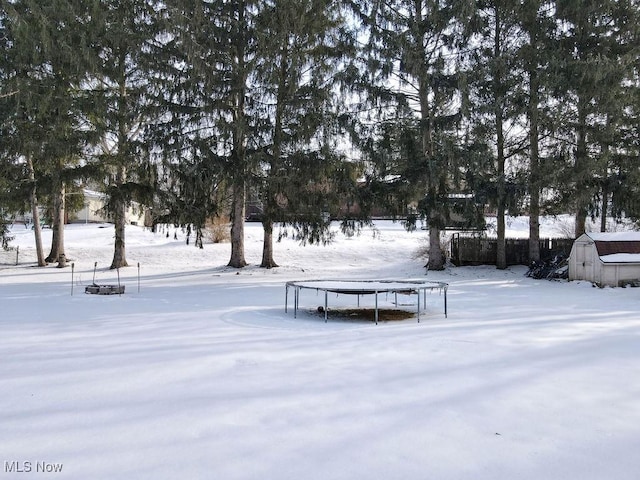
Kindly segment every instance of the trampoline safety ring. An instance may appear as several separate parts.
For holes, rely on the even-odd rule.
[[[426,307],[426,292],[437,290],[443,295],[444,311],[445,319],[447,315],[447,295],[448,283],[443,282],[416,280],[305,280],[303,281],[291,281],[286,283],[285,296],[285,314],[288,310],[289,298],[289,289],[293,287],[294,318],[296,318],[299,307],[300,291],[304,289],[314,290],[318,292],[324,292],[324,319],[326,324],[328,317],[328,293],[351,295],[375,295],[375,323],[378,324],[379,313],[378,302],[378,294],[383,293],[391,293],[395,295],[397,304],[397,294],[417,294],[417,321],[420,322],[421,306],[420,298],[422,293],[424,307]]]

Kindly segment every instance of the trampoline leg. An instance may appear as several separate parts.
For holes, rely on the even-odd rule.
[[[324,310],[325,323],[327,323],[328,317],[328,293],[329,292],[325,291],[325,295]]]
[[[378,292],[375,292],[375,323],[377,326],[379,317],[378,312]]]
[[[444,292],[444,308],[445,318],[447,318],[447,290],[445,287]]]
[[[423,292],[423,299],[422,310],[426,311],[427,309],[427,300],[426,289],[424,289]]]

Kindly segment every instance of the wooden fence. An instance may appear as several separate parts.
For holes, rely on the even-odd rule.
[[[452,237],[450,254],[452,263],[457,266],[472,265],[495,265],[497,261],[497,238],[462,236],[457,234]],[[506,259],[508,265],[529,265],[529,239],[506,239]],[[574,240],[565,238],[539,239],[540,251],[540,259],[545,259],[559,253],[569,256]]]

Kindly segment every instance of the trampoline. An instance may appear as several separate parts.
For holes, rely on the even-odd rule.
[[[398,305],[397,294],[417,295],[417,319],[420,323],[421,305],[421,293],[423,298],[422,308],[426,308],[426,292],[436,290],[443,295],[444,311],[445,319],[447,315],[447,293],[448,283],[443,282],[416,280],[306,280],[304,281],[291,281],[286,283],[285,298],[285,312],[288,312],[289,294],[289,289],[293,287],[294,293],[293,297],[294,305],[294,318],[296,317],[299,306],[301,290],[307,289],[319,292],[324,292],[324,321],[328,321],[328,293],[332,293],[358,296],[358,306],[360,295],[375,295],[375,323],[378,323],[379,316],[378,297],[380,293],[394,294],[396,307]]]

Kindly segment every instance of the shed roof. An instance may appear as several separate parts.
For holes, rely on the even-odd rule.
[[[625,241],[636,242],[640,242],[640,232],[636,231],[628,231],[624,232],[589,232],[585,234],[594,241],[614,242]]]
[[[596,248],[599,256],[602,256],[616,254],[640,254],[640,241],[595,241]]]
[[[640,254],[622,253],[612,254],[600,257],[600,260],[604,263],[608,264],[621,263],[629,263],[640,264]]]
[[[598,233],[594,232],[585,234],[594,241],[598,255],[605,261],[603,257],[625,255],[640,255],[640,232],[631,231],[629,232],[608,232]],[[635,260],[628,258],[623,261],[627,262],[632,261],[637,261],[637,257]],[[612,257],[609,261],[614,261]]]

